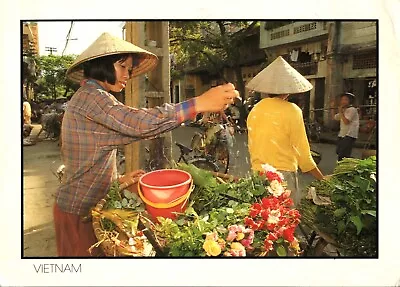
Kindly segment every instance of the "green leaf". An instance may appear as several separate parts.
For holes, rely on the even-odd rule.
[[[363,225],[359,216],[351,216],[350,219],[351,222],[356,226],[357,230],[357,235],[359,235],[362,229]]]
[[[127,207],[128,203],[128,200],[125,198],[123,198],[121,203],[122,207]]]
[[[259,196],[264,194],[266,189],[262,186],[258,186],[257,188],[253,190],[253,194],[256,196]]]
[[[283,243],[284,239],[281,237],[275,242],[278,243]]]
[[[374,217],[376,217],[376,211],[374,210],[363,210],[362,209],[361,214],[366,214],[370,215]]]
[[[175,221],[177,225],[181,226],[185,224],[185,221],[182,217],[181,219],[179,219]]]
[[[346,225],[344,221],[342,220],[340,221],[339,221],[337,226],[338,230],[338,234],[339,234],[343,233],[346,227]]]
[[[287,253],[285,247],[281,245],[279,245],[276,250],[278,256],[282,257],[287,256]]]
[[[124,196],[128,199],[132,199],[132,193],[127,190],[124,190],[123,192]]]
[[[334,216],[339,218],[343,217],[346,212],[346,208],[339,208],[341,209],[336,209],[334,212]]]

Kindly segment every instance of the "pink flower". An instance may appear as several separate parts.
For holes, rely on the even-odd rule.
[[[246,256],[246,252],[245,248],[241,243],[237,242],[233,242],[231,245],[231,247],[230,252],[232,256],[239,256],[241,257]]]
[[[251,245],[253,242],[253,240],[251,240],[248,238],[246,239],[244,239],[240,241],[243,246],[247,248],[251,247]]]
[[[236,232],[232,231],[229,231],[228,235],[226,239],[228,241],[233,241],[236,237]]]

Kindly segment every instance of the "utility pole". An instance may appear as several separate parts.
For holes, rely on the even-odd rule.
[[[142,75],[133,78],[130,80],[128,82],[125,89],[125,104],[132,107],[137,108],[145,107],[142,101],[145,97],[144,92],[144,87],[143,82],[144,76]],[[144,162],[144,156],[143,158],[144,148],[139,140],[138,141],[125,146],[125,171],[129,172],[140,169]],[[124,27],[126,34],[124,38],[125,40],[134,44],[140,47],[144,47],[144,22],[126,22]]]
[[[51,56],[52,54],[53,56],[53,52],[57,52],[57,48],[53,47],[45,47],[45,51],[49,52]]]
[[[135,22],[126,22],[125,26],[126,32],[125,40],[145,49],[155,54],[159,57],[159,62],[156,68],[145,75],[136,77],[129,81],[125,91],[125,104],[134,107],[144,107],[147,101],[147,107],[151,108],[157,106],[170,102],[170,91],[169,87],[170,83],[169,56],[169,37],[168,22],[163,21]],[[171,132],[162,135],[156,139],[151,140],[149,145],[150,155],[150,159],[157,168],[165,168],[172,157]],[[138,169],[144,164],[144,148],[140,142],[136,142],[125,147],[126,169],[126,173]]]
[[[328,24],[328,34],[327,57],[327,65],[326,86],[326,90],[324,102],[324,107],[329,109],[331,100],[336,100],[337,96],[343,91],[343,75],[342,77],[343,67],[342,58],[340,52],[340,41],[341,21],[333,21]],[[324,113],[324,125],[333,128],[334,121],[331,118],[329,113]]]

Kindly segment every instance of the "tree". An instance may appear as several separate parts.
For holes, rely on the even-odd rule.
[[[194,57],[196,66],[201,67],[206,67],[211,72],[217,73],[226,81],[232,82],[235,81],[237,89],[242,96],[242,100],[244,100],[245,87],[242,75],[240,62],[241,58],[241,51],[240,47],[244,45],[246,38],[252,32],[261,24],[257,21],[195,21],[172,21],[170,24],[170,45],[171,51],[174,56],[174,67],[171,73],[173,76],[178,73],[174,70],[179,70],[190,62]],[[224,66],[230,68],[234,71],[235,79],[231,78],[225,78],[223,71]],[[242,105],[242,110],[241,114],[245,117],[245,110]],[[245,121],[243,116],[241,122]]]
[[[79,86],[66,78],[66,72],[69,66],[72,64],[76,57],[75,55],[57,56],[59,55],[48,55],[46,56],[41,56],[36,58],[37,69],[38,71],[37,75],[38,79],[37,83],[38,85],[38,90],[43,94],[56,100],[59,97],[67,97],[69,94],[74,92]]]

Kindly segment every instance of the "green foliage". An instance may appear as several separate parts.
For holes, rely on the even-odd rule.
[[[37,75],[38,92],[46,98],[51,98],[55,99],[61,97],[66,97],[73,93],[79,86],[66,78],[66,72],[68,68],[73,62],[77,56],[71,55],[62,56],[52,55],[47,55],[45,56],[40,56],[35,59],[37,66]]]
[[[234,207],[239,203],[252,203],[264,197],[267,193],[266,186],[267,186],[267,182],[264,177],[254,174],[249,177],[240,179],[238,182],[229,182],[225,184],[217,184],[216,178],[212,174],[211,172],[197,168],[193,165],[179,164],[179,168],[189,172],[192,176],[196,187],[190,198],[193,203],[193,208],[200,214],[207,213],[214,208],[217,208],[221,206]]]
[[[213,209],[207,214],[199,216],[193,208],[189,207],[184,214],[180,215],[177,219],[173,221],[170,219],[158,218],[160,224],[156,225],[156,231],[159,237],[165,239],[165,246],[168,251],[168,256],[186,256],[205,256],[206,254],[203,248],[204,239],[206,234],[216,230],[224,239],[229,231],[224,227],[234,224],[243,224],[243,220],[249,211],[250,204],[239,204],[232,208],[222,207]]]
[[[111,185],[108,193],[106,198],[106,202],[104,206],[105,209],[130,209],[139,212],[143,212],[145,209],[144,203],[137,194],[129,192],[128,190],[121,191],[119,187],[119,181],[114,181]]]
[[[318,206],[314,205],[308,200],[303,200],[301,206],[301,211],[303,220],[314,224],[322,231],[334,236],[346,255],[353,256],[376,256],[377,233],[376,210],[376,158],[371,157],[365,160],[353,159],[345,159],[339,163],[330,180],[319,181],[312,183],[320,195],[330,196],[333,204],[326,206]]]

